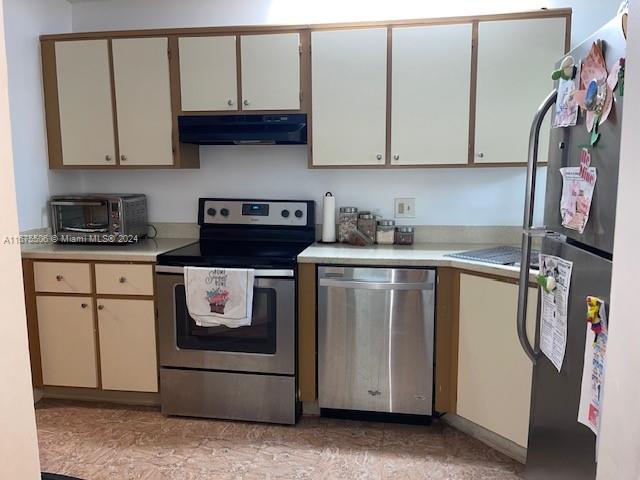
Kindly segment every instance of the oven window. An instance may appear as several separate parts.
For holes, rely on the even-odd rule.
[[[182,349],[271,354],[276,354],[276,293],[274,289],[254,287],[253,308],[251,325],[237,328],[229,328],[224,326],[214,327],[199,327],[189,314],[186,304],[185,286],[179,283],[175,288],[175,309],[177,346]]]
[[[97,205],[88,205],[80,202],[76,205],[61,205],[56,207],[58,227],[58,231],[63,232],[86,233],[109,233],[109,214],[107,202],[95,202]]]

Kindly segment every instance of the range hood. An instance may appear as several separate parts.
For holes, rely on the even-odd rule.
[[[191,115],[178,117],[179,135],[179,142],[204,145],[233,145],[272,144],[307,144],[307,114],[254,114],[252,115]]]

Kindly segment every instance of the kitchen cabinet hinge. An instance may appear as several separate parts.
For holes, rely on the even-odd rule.
[[[299,44],[299,52],[300,56],[302,54],[303,48],[301,44]]]
[[[168,49],[167,51],[167,55],[170,60],[171,58],[171,49]]]
[[[301,90],[299,93],[299,100],[302,101],[303,99],[303,93]]]

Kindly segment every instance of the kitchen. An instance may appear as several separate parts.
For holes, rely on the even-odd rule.
[[[305,428],[323,430],[318,456],[338,434],[339,459],[318,468],[335,468],[358,447],[357,430],[372,436],[371,451],[385,452],[385,436],[398,443],[405,433],[414,437],[418,451],[432,441],[454,456],[440,477],[470,476],[477,460],[476,477],[533,478],[550,465],[595,448],[595,435],[571,415],[572,403],[557,440],[578,442],[582,446],[555,456],[530,447],[536,424],[531,406],[533,363],[525,352],[551,363],[532,348],[538,299],[545,296],[536,270],[521,269],[518,249],[502,249],[507,265],[452,255],[494,247],[521,246],[523,210],[533,215],[524,226],[548,224],[548,207],[557,212],[561,194],[547,187],[546,155],[563,129],[540,122],[538,160],[527,164],[529,128],[537,108],[553,87],[552,73],[564,55],[611,20],[615,26],[613,45],[624,39],[618,2],[590,7],[581,5],[473,7],[464,4],[439,11],[386,6],[365,16],[356,11],[307,14],[278,2],[257,2],[265,11],[226,10],[216,2],[193,2],[192,8],[165,5],[151,9],[108,1],[60,1],[60,9],[31,0],[29,8],[8,2],[5,9],[16,182],[22,249],[31,364],[43,470],[87,478],[138,478],[145,467],[150,474],[190,478],[188,468],[173,471],[188,455],[166,467],[115,461],[113,448],[94,464],[53,452],[69,416],[91,415],[93,402],[108,402],[103,415],[126,415],[143,405],[153,422],[171,421],[171,428],[200,429],[218,439],[216,428],[237,429],[240,437],[254,424],[213,420],[195,422],[191,417],[298,424],[285,433],[307,443]],[[190,267],[252,270],[254,320],[239,329],[196,323],[186,287]],[[246,475],[291,477],[309,464],[291,461],[290,469],[268,474],[281,450],[257,439],[254,451],[273,448],[273,456],[252,465],[232,441],[226,464],[205,461],[201,471],[236,478]],[[397,456],[362,467],[364,477],[413,475],[444,460],[396,445]],[[622,104],[618,95],[612,115],[599,127],[603,141],[591,151],[602,189],[613,183],[597,152],[617,158]],[[127,245],[89,245],[78,228],[79,210],[85,226],[111,223],[115,237],[149,236]],[[579,357],[570,334],[566,361],[579,388],[586,338],[583,330]],[[347,238],[372,219],[378,246],[325,243],[337,239],[369,243],[372,237]],[[595,478],[596,452],[588,452],[583,472],[557,470],[558,478]],[[594,208],[589,226],[602,224],[612,242],[612,216]],[[606,53],[607,68],[612,71],[625,51],[613,46]],[[524,247],[533,245],[532,262],[543,245],[526,234]],[[82,244],[44,243],[62,226],[61,239]],[[87,425],[78,435],[86,440],[103,434]],[[133,219],[128,203],[145,198],[134,210],[148,221]],[[256,427],[260,438],[275,434],[268,425]],[[537,198],[525,207],[526,185]],[[225,301],[212,294],[211,312]],[[328,469],[323,475],[338,477],[347,473]],[[611,243],[595,249],[610,256]]]

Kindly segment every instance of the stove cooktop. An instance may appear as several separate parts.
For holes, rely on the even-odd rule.
[[[240,268],[295,268],[297,256],[309,245],[302,243],[258,242],[230,242],[205,240],[200,241],[165,253],[158,256],[157,261],[158,265],[177,266],[190,266]]]

